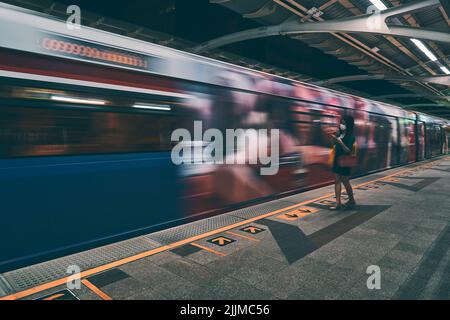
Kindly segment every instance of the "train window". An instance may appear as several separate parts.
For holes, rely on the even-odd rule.
[[[0,158],[41,156],[95,154],[104,153],[169,151],[173,145],[170,140],[173,130],[180,128],[184,113],[189,113],[185,107],[190,96],[161,91],[152,95],[142,93],[115,91],[105,89],[40,83],[24,83],[18,80],[12,83],[4,84],[0,83]]]
[[[2,101],[0,105],[0,158],[7,158],[36,156],[73,155],[110,153],[169,151],[172,146],[170,139],[172,131],[181,126],[182,116],[169,112],[142,112],[140,108],[134,112],[114,112],[107,109],[64,108],[32,107],[37,102],[27,101],[26,106],[14,103],[15,101]]]
[[[299,137],[301,145],[311,145],[330,148],[331,143],[330,134],[336,131],[339,122],[341,112],[338,108],[318,106],[313,104],[303,103],[297,103],[292,108],[292,120],[297,132],[297,136]]]

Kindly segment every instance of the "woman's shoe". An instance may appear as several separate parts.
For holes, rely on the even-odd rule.
[[[344,207],[348,209],[354,208],[356,206],[356,202],[354,200],[350,200],[344,204]]]
[[[329,210],[334,211],[342,210],[344,207],[341,203],[340,205],[333,206],[329,208]]]

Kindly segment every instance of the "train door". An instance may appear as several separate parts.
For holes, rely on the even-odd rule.
[[[440,126],[441,132],[441,154],[446,154],[447,144],[447,139],[445,129],[444,127]]]
[[[400,161],[400,148],[399,127],[398,118],[391,117],[387,117],[388,120],[389,118],[390,126],[390,134],[388,151],[389,159],[388,163],[388,167],[396,166],[399,165]]]
[[[450,153],[450,126],[447,126],[445,129],[445,136],[446,134],[445,139],[446,143],[445,147],[444,154],[446,154]]]
[[[442,134],[441,132],[442,128],[440,125],[432,123],[426,123],[426,157],[429,158],[437,156],[441,154],[442,154],[443,148]]]
[[[424,146],[424,157],[427,159],[431,157],[431,152],[432,148],[431,143],[431,127],[429,123],[424,123]]]
[[[436,148],[436,155],[441,155],[443,154],[444,146],[444,137],[443,130],[442,126],[438,125],[440,126],[436,126],[436,143],[437,141]]]
[[[441,155],[443,150],[442,132],[442,128],[440,125],[436,124],[432,124],[432,157],[435,157]]]
[[[395,124],[393,128],[392,133],[393,135],[392,140],[394,144],[393,151],[393,155],[395,155],[396,161],[392,164],[395,165],[401,165],[401,149],[402,151],[401,144],[401,133],[400,120],[399,118],[395,118]]]
[[[416,161],[416,150],[417,146],[416,141],[416,128],[414,120],[404,118],[406,119],[401,119],[402,127],[402,148],[404,156],[403,163],[411,163]]]
[[[425,123],[422,121],[418,121],[417,124],[416,136],[417,144],[417,160],[420,161],[425,159]]]

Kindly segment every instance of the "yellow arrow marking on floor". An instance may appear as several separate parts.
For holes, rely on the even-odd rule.
[[[289,214],[285,214],[278,217],[282,219],[288,220],[290,221],[299,219],[301,217],[297,214],[291,214],[287,213]]]
[[[294,221],[319,211],[318,209],[312,208],[303,207],[298,209],[297,209],[294,211],[278,216],[277,218],[288,221]]]
[[[248,231],[253,234],[257,233],[258,232],[262,231],[262,229],[255,227],[252,226],[245,228],[244,231]]]
[[[220,246],[224,246],[226,243],[230,243],[233,241],[229,239],[224,237],[218,237],[220,238],[213,239],[212,242],[216,243],[217,241]]]

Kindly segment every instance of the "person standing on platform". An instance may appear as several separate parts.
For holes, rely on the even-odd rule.
[[[349,180],[352,167],[356,166],[357,162],[356,151],[356,140],[354,134],[354,118],[350,116],[346,116],[341,119],[338,135],[332,135],[334,145],[330,157],[330,163],[332,167],[332,170],[335,174],[335,183],[336,205],[330,208],[332,210],[339,210],[346,208],[354,207],[356,204],[354,197],[353,190]],[[343,183],[349,198],[348,202],[342,205],[341,200],[341,193],[342,185]]]

